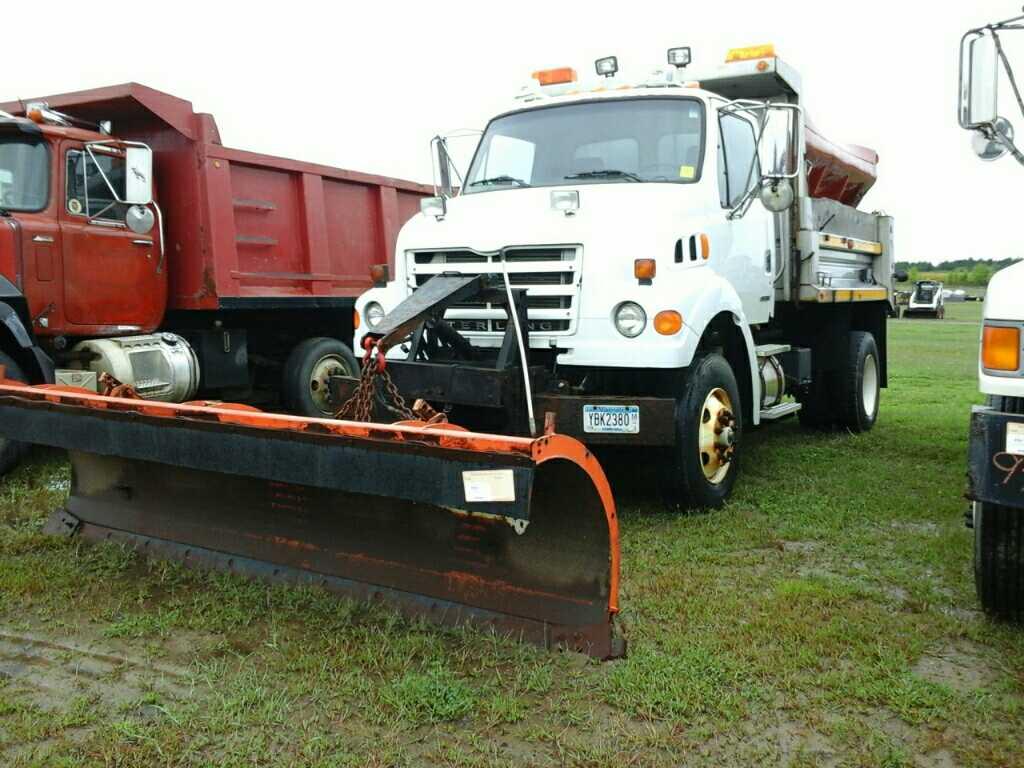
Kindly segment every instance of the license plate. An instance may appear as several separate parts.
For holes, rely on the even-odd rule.
[[[583,405],[583,425],[585,433],[603,433],[638,434],[640,425],[640,415],[639,406],[631,405]]]

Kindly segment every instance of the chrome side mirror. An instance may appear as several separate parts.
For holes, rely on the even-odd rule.
[[[434,160],[438,172],[439,182],[436,187],[437,194],[443,198],[450,198],[453,194],[453,186],[451,180],[451,159],[448,150],[446,138],[439,135],[433,138],[431,143],[435,154]]]
[[[147,206],[153,201],[152,166],[152,150],[147,146],[128,146],[125,150],[126,167],[125,172],[125,202],[132,205]]]
[[[998,88],[998,53],[995,40],[991,35],[976,31],[965,35],[961,42],[960,81],[960,123],[963,128],[976,128],[994,124],[998,116],[997,106]]]

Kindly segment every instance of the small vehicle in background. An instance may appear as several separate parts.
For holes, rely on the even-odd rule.
[[[943,284],[937,281],[929,280],[923,280],[916,283],[908,301],[906,308],[903,312],[903,317],[930,317],[943,320],[945,313]]]

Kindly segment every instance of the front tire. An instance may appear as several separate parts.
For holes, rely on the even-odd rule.
[[[695,361],[691,366],[681,395],[676,402],[676,443],[662,467],[663,493],[666,504],[670,509],[716,509],[722,506],[731,493],[739,471],[738,456],[742,425],[742,407],[735,375],[725,358],[717,354],[709,354]]]
[[[342,404],[331,402],[329,380],[334,374],[356,378],[360,377],[360,365],[350,349],[339,340],[327,337],[313,337],[305,340],[296,346],[289,355],[284,366],[282,389],[285,404],[290,412],[303,416],[321,418],[331,418]]]
[[[18,465],[28,451],[28,444],[6,438],[0,437],[0,476],[4,476]],[[27,378],[22,369],[11,357],[4,353],[0,352],[0,366],[4,367],[6,378],[25,383],[29,383]]]
[[[985,612],[997,618],[1017,622],[1024,622],[1024,509],[976,502],[974,506],[974,532],[975,536],[974,559],[975,582],[978,598]]]

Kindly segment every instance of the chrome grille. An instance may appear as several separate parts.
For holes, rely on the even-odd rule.
[[[535,248],[509,248],[504,250],[505,267],[508,271],[511,285],[527,289],[527,305],[531,331],[539,333],[566,333],[574,331],[580,275],[580,248],[573,246]],[[437,274],[457,272],[464,274],[489,274],[501,276],[502,270],[502,252],[481,253],[466,248],[412,252],[407,255],[411,288],[415,290]],[[469,333],[498,335],[504,331],[506,319],[503,307],[478,300],[453,305],[446,313],[446,318],[459,330]]]

